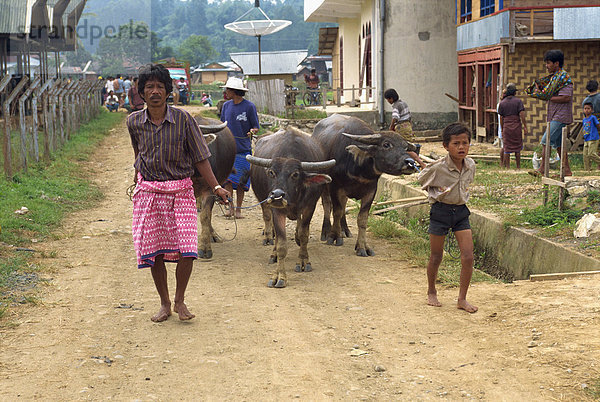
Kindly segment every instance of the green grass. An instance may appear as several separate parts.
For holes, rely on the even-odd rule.
[[[31,262],[32,258],[29,253],[16,251],[16,247],[30,248],[35,249],[35,242],[50,238],[53,232],[60,224],[65,214],[71,211],[88,207],[102,197],[100,191],[89,183],[78,162],[86,161],[102,139],[108,134],[110,129],[125,119],[126,115],[121,113],[110,113],[103,110],[98,118],[82,126],[60,150],[54,154],[51,161],[47,164],[40,163],[30,166],[27,173],[19,172],[14,174],[12,180],[0,179],[0,317],[11,302],[7,297],[10,293],[11,279],[14,275],[31,272],[34,266]],[[24,206],[29,209],[29,213],[20,216],[13,212]],[[29,295],[24,300],[29,301]]]
[[[588,386],[585,390],[585,393],[593,399],[599,401],[600,401],[600,378],[598,379],[592,380]]]

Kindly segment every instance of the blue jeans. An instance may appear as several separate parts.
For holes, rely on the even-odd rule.
[[[115,111],[115,112],[118,111],[119,104],[117,103],[113,104],[107,104],[106,106],[107,108],[110,112]]]
[[[549,129],[550,132],[550,143],[551,147],[556,148],[560,148],[562,141],[562,128],[566,126],[566,124],[558,121],[549,122],[547,131],[544,134],[541,140],[541,145],[546,145],[547,135]]]

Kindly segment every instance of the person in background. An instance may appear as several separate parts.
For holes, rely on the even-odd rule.
[[[523,147],[523,132],[526,136],[528,133],[525,117],[525,109],[522,101],[516,96],[517,90],[515,83],[509,83],[506,88],[503,99],[500,103],[498,110],[500,116],[500,125],[502,128],[502,138],[503,144],[502,151],[504,155],[501,161],[501,166],[505,168],[510,168],[510,154],[515,153],[516,168],[520,170],[520,154]]]
[[[412,158],[422,167],[426,167],[425,163],[418,155],[421,145],[414,143],[416,137],[413,132],[411,118],[411,114],[407,104],[403,101],[399,99],[399,95],[395,89],[391,88],[384,91],[384,96],[387,101],[392,107],[392,121],[388,130],[397,132],[403,139],[415,145],[417,152],[409,151],[406,153]]]
[[[243,217],[241,213],[241,208],[245,193],[250,189],[249,174],[250,164],[246,159],[246,155],[250,155],[252,150],[252,135],[259,131],[259,126],[258,116],[255,105],[244,98],[245,94],[248,90],[243,84],[242,80],[234,77],[230,77],[224,87],[229,99],[223,105],[220,117],[221,121],[226,122],[234,137],[236,142],[236,155],[234,163],[234,168],[235,172],[228,177],[226,184],[226,189],[231,193],[236,189],[236,199],[235,218],[239,219]],[[227,216],[234,216],[233,205]]]
[[[598,147],[600,140],[599,132],[600,130],[600,123],[597,117],[593,113],[593,102],[586,102],[583,107],[584,117],[582,124],[584,135],[583,160],[584,164],[584,168],[586,171],[590,171],[590,159],[597,163],[600,163],[600,156],[598,156]]]
[[[144,107],[144,101],[139,93],[138,86],[138,78],[134,76],[132,85],[128,93],[128,96],[130,104],[131,112],[142,110]]]
[[[320,80],[316,73],[316,69],[311,69],[310,74],[304,76],[307,87],[309,89],[311,97],[311,105],[318,105],[319,89]]]
[[[547,101],[547,129],[541,140],[542,150],[542,161],[539,169],[530,171],[528,173],[539,178],[544,173],[545,159],[550,157],[550,149],[548,145],[557,149],[559,155],[561,155],[562,138],[562,128],[573,122],[572,102],[573,96],[573,84],[570,76],[563,67],[564,63],[564,53],[560,50],[556,49],[545,52],[543,59],[549,75],[536,80],[533,84],[528,87],[526,91],[530,97]],[[568,155],[565,148],[565,156],[561,162],[563,165],[563,174],[566,176],[572,176]]]
[[[213,106],[212,98],[211,98],[210,94],[204,93],[202,95],[201,102],[203,105],[207,105],[211,107]]]
[[[177,88],[179,93],[179,98],[181,102],[182,105],[186,105],[189,104],[188,97],[188,93],[189,93],[187,84],[184,77],[181,77],[177,84]]]
[[[106,105],[107,109],[111,112],[117,112],[119,107],[119,100],[117,96],[115,95],[113,91],[109,91],[106,101]]]

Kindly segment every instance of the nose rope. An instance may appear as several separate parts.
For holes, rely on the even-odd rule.
[[[256,204],[252,205],[248,207],[237,207],[232,205],[232,201],[230,198],[230,208],[237,209],[249,209],[254,208],[272,199],[272,197],[267,197],[266,199]],[[237,219],[236,220],[235,214],[232,215],[234,222],[234,224],[235,228],[233,237],[230,239],[223,239],[223,242],[228,242],[233,241],[236,237],[238,232]],[[216,202],[219,207],[222,214],[225,215],[225,212],[223,208],[223,203],[222,205],[220,202]],[[222,199],[214,194],[213,197],[216,201],[220,201]]]

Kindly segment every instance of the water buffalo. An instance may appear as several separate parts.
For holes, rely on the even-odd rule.
[[[232,170],[236,152],[236,144],[233,136],[226,123],[213,119],[209,119],[198,116],[196,119],[200,129],[205,136],[211,154],[209,161],[213,172],[218,182],[223,185]],[[202,228],[200,237],[198,254],[200,258],[212,258],[211,240],[217,242],[222,241],[213,228],[211,222],[214,200],[212,189],[197,172],[192,178],[195,196],[200,199],[201,210],[200,215],[200,219]],[[207,136],[213,135],[216,137],[208,139]]]
[[[324,161],[324,155],[319,145],[315,143],[309,135],[293,128],[289,128],[261,138],[256,144],[254,156],[248,154],[247,159],[252,165],[250,173],[253,191],[258,199],[267,201],[261,204],[265,226],[264,230],[265,238],[263,245],[272,244],[274,226],[275,234],[275,246],[269,263],[277,262],[277,268],[273,273],[268,283],[269,287],[281,288],[286,286],[287,279],[284,264],[287,253],[286,228],[286,217],[292,220],[297,220],[295,239],[300,248],[295,271],[312,271],[307,249],[310,221],[325,184],[332,180],[329,176],[318,172],[327,170],[335,164],[335,160]]]
[[[346,223],[345,210],[348,197],[362,200],[357,220],[358,228],[358,235],[355,247],[358,256],[372,256],[375,252],[367,245],[366,232],[368,214],[376,193],[378,180],[382,173],[395,175],[410,174],[416,171],[415,161],[407,155],[407,151],[415,151],[414,145],[407,142],[394,132],[388,131],[375,132],[363,121],[355,117],[335,114],[322,120],[315,126],[312,136],[321,146],[325,153],[325,157],[334,159],[338,162],[329,172],[332,180],[323,195],[324,217],[321,236],[321,240],[327,240],[327,244],[343,245],[342,235],[351,236]],[[330,221],[331,208],[333,211],[333,227]]]

